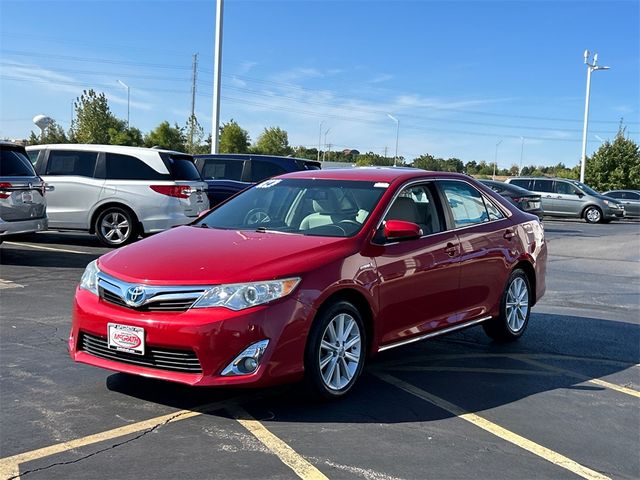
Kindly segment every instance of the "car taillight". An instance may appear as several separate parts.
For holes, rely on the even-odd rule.
[[[526,199],[522,197],[512,197],[513,202],[517,203],[521,203],[521,202]]]
[[[191,195],[192,191],[191,186],[163,185],[151,185],[150,188],[156,192],[165,195],[173,197],[182,198],[186,199]]]
[[[12,184],[7,182],[0,182],[0,199],[5,199],[7,198],[11,195],[11,191],[6,190],[12,188]]]

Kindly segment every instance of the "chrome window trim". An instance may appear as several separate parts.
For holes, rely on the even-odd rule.
[[[448,333],[478,324],[491,319],[491,316],[487,316],[481,318],[448,327],[422,335],[382,346],[378,347],[378,352],[382,352],[391,349],[431,338]]]
[[[117,296],[127,305],[127,308],[138,308],[146,306],[150,304],[168,301],[185,300],[183,301],[193,300],[193,304],[208,290],[213,287],[204,285],[184,286],[157,286],[127,282],[116,278],[101,271],[97,274],[98,279],[97,286]],[[145,290],[146,298],[140,305],[133,307],[128,304],[125,298],[128,288],[142,286]],[[101,299],[105,298],[101,295],[99,295]]]

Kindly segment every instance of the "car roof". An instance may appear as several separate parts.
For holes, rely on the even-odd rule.
[[[222,153],[214,154],[208,153],[210,154],[200,154],[194,155],[194,158],[199,159],[213,159],[217,158],[226,159],[249,160],[254,158],[259,159],[272,160],[276,160],[297,161],[318,163],[317,160],[286,156],[241,153]]]
[[[517,185],[499,181],[484,179],[478,179],[479,182],[485,185],[490,186],[495,186],[501,188],[505,191],[512,193],[525,194],[534,194],[530,191]]]
[[[26,147],[29,150],[39,149],[60,150],[66,150],[71,149],[83,151],[111,152],[120,153],[147,152],[151,151],[184,155],[190,155],[185,153],[172,150],[141,147],[114,145],[90,144],[45,144],[41,145],[34,145]]]
[[[612,190],[608,190],[604,193],[617,192],[625,192],[640,193],[640,190],[632,189],[610,189]]]
[[[458,178],[467,180],[472,178],[466,175],[457,173],[428,171],[420,169],[408,167],[357,167],[355,168],[317,170],[311,170],[294,172],[281,175],[277,178],[295,178],[316,179],[384,182],[391,183],[395,181],[403,181],[410,180],[414,178]]]

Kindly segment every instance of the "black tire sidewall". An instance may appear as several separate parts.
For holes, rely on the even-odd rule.
[[[347,394],[355,385],[363,370],[367,354],[367,339],[362,316],[354,305],[346,301],[338,301],[322,309],[316,317],[309,333],[305,355],[305,380],[312,393],[323,399],[328,400],[340,398]],[[341,390],[333,390],[328,388],[323,381],[318,360],[322,336],[329,322],[342,313],[347,313],[353,317],[360,331],[361,342],[361,359],[353,377],[347,385]]]
[[[97,215],[94,226],[95,233],[100,242],[106,246],[113,248],[116,248],[130,243],[138,237],[138,232],[137,217],[129,209],[121,207],[108,207]],[[125,215],[130,226],[129,231],[129,235],[122,243],[112,243],[102,235],[101,228],[100,226],[103,218],[111,212],[116,212]]]

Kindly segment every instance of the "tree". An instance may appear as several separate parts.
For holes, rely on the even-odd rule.
[[[204,130],[197,119],[195,115],[189,116],[189,118],[183,131],[185,136],[185,150],[187,153],[194,154],[203,153],[204,147],[202,144],[204,137]]]
[[[222,153],[248,153],[250,142],[248,132],[240,127],[232,118],[228,123],[224,123],[220,128],[219,151]]]
[[[605,141],[591,158],[587,159],[585,177],[586,183],[598,190],[603,191],[613,189],[622,189],[627,188],[636,189],[640,188],[640,151],[638,145],[632,140],[625,136],[626,129],[621,126],[613,142]]]
[[[258,137],[257,141],[253,149],[255,153],[264,154],[285,156],[291,154],[291,148],[289,145],[287,132],[278,127],[269,127],[264,130],[262,134]]]
[[[432,171],[443,171],[443,160],[435,157],[429,154],[423,154],[413,160],[412,165],[413,167]]]
[[[370,152],[359,155],[356,161],[356,166],[392,166],[395,159],[387,158],[381,155]]]
[[[92,89],[83,91],[82,95],[74,101],[75,114],[75,118],[72,124],[72,130],[71,135],[74,141],[79,143],[106,144],[110,141],[109,129],[121,130],[124,124],[115,117],[111,112],[109,108],[107,99],[104,93],[97,93]]]
[[[48,144],[69,143],[69,140],[62,127],[53,120],[44,130],[42,135],[38,136],[35,132],[31,131],[28,141],[28,145]]]
[[[145,145],[142,133],[140,130],[134,127],[127,127],[125,122],[121,121],[122,124],[117,127],[113,127],[109,129],[109,144],[114,145],[141,146]]]
[[[168,121],[163,121],[153,130],[145,136],[144,141],[145,146],[150,147],[155,146],[170,150],[183,151],[185,150],[185,139],[183,130],[176,124],[172,128]]]

